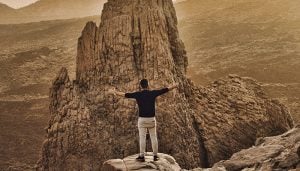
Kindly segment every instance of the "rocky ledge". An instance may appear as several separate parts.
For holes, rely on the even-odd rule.
[[[145,156],[146,161],[144,162],[140,162],[135,159],[138,155],[138,154],[127,157],[123,159],[114,159],[106,161],[103,165],[102,170],[107,171],[118,171],[139,170],[146,170],[153,171],[157,170],[172,171],[180,171],[181,169],[179,165],[178,165],[173,157],[169,155],[161,153],[159,153],[159,156],[161,158],[157,161],[153,161],[153,156],[149,154]]]
[[[257,140],[256,145],[248,149],[245,149],[235,154],[228,160],[221,161],[217,163],[211,168],[197,168],[189,171],[258,171],[295,171],[300,170],[300,126],[297,127],[281,135],[271,137],[261,138]],[[104,162],[102,170],[107,171],[129,171],[133,170],[154,171],[188,171],[180,168],[173,157],[165,154],[159,154],[160,160],[156,162],[153,161],[152,155],[146,156],[146,162],[137,162],[135,159],[137,155],[130,156],[123,159],[115,159]]]

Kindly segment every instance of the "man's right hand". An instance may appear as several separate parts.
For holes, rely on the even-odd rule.
[[[110,89],[109,88],[108,93],[115,95],[122,96],[120,97],[125,97],[125,93],[123,92],[117,91],[115,87]]]
[[[110,94],[114,94],[115,96],[116,90],[115,88],[112,88],[108,90],[109,95]]]
[[[179,84],[177,83],[174,84],[168,87],[169,90],[172,90],[179,87]]]

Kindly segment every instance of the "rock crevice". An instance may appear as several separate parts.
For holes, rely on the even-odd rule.
[[[194,128],[197,135],[198,140],[199,144],[199,154],[202,154],[200,155],[201,167],[207,168],[208,166],[209,168],[209,164],[207,150],[205,146],[204,133],[201,126],[199,126],[199,123],[197,123],[196,119],[193,115],[193,123],[192,123]]]

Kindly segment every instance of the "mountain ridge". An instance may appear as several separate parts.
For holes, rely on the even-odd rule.
[[[26,23],[44,21],[60,19],[67,19],[87,17],[97,15],[99,15],[103,5],[108,0],[86,0],[88,1],[82,0],[66,0],[62,1],[58,0],[40,0],[26,6],[16,9],[12,8],[5,4],[4,5],[10,8],[11,12],[8,12],[8,10],[0,10],[0,24],[9,24]],[[186,0],[178,0],[178,3],[184,2]],[[177,4],[177,1],[173,2]]]
[[[44,21],[50,20],[78,18],[96,15],[98,15],[103,5],[106,0],[90,0],[86,1],[80,0],[67,0],[63,1],[57,0],[40,0],[27,6],[17,9],[10,8],[11,11],[6,10],[0,11],[0,24],[11,24],[24,23]]]
[[[1,3],[0,1],[0,8],[1,10],[5,10],[9,11],[9,10],[13,11],[14,9],[6,4],[5,3]]]

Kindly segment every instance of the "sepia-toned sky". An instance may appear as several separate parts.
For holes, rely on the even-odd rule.
[[[39,1],[37,0],[0,0],[0,3],[2,3],[6,4],[11,7],[14,8],[18,8],[26,6],[34,2]]]
[[[11,7],[14,8],[20,8],[28,5],[34,2],[39,1],[37,0],[0,0],[0,3],[2,3],[6,4]],[[177,2],[182,1],[184,0],[182,0],[173,0],[174,2],[179,1]]]

